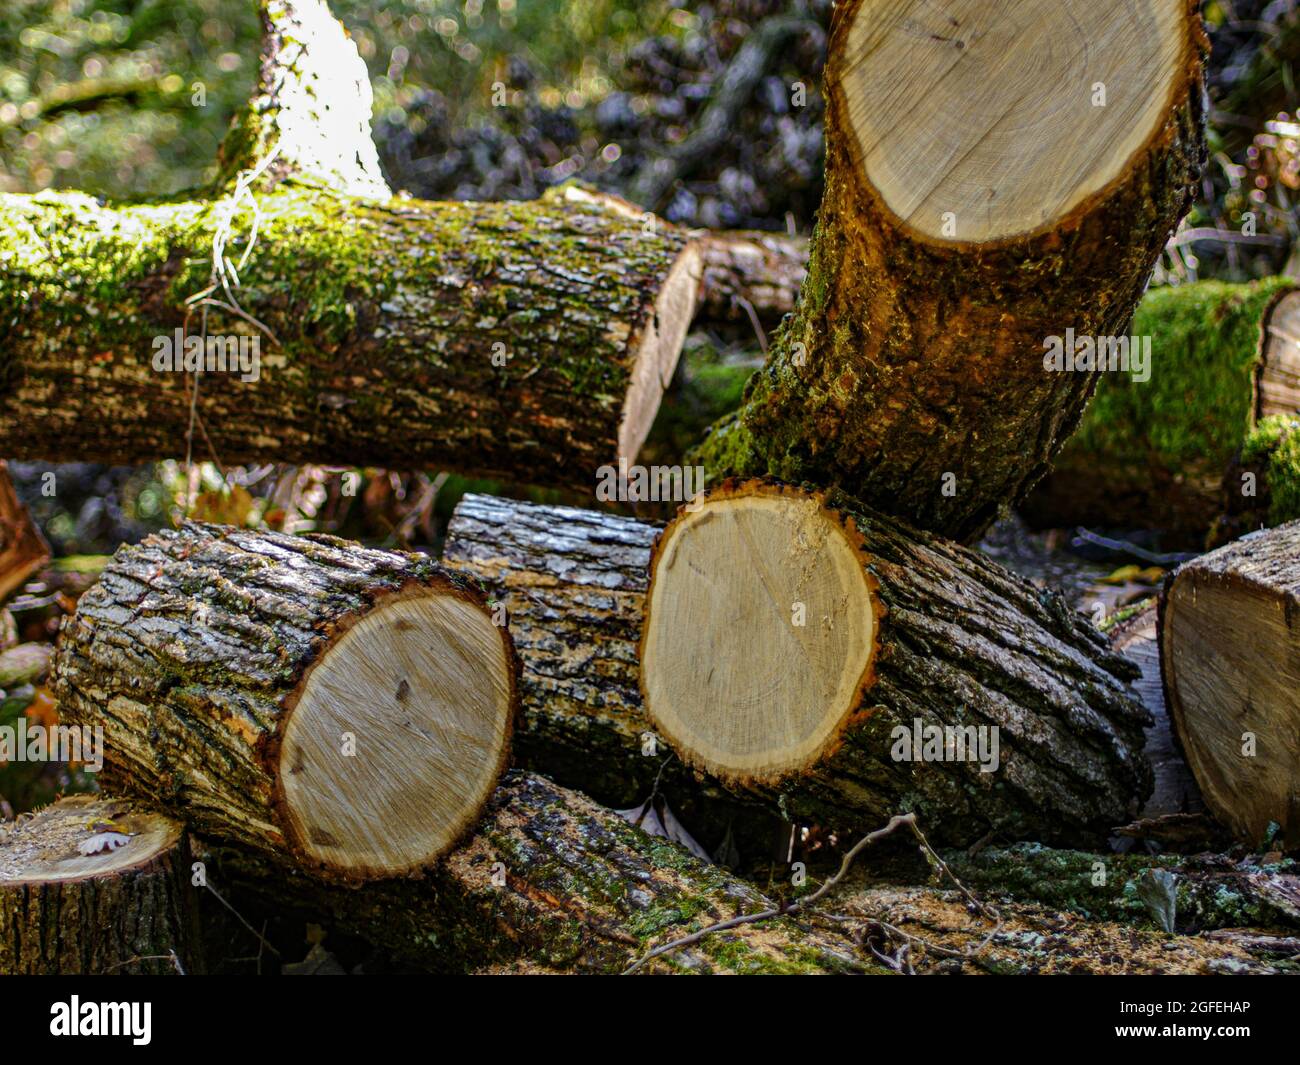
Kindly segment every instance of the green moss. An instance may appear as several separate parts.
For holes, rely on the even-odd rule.
[[[1300,518],[1300,418],[1286,415],[1275,415],[1261,421],[1249,435],[1242,448],[1242,464],[1248,466],[1263,467],[1266,479],[1269,502],[1267,520],[1271,527]]]

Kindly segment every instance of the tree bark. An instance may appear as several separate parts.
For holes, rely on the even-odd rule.
[[[765,327],[774,327],[787,314],[794,310],[799,292],[807,273],[808,241],[806,237],[759,231],[734,231],[726,233],[696,232],[704,267],[700,298],[700,316],[712,321],[755,322]]]
[[[643,833],[618,815],[539,776],[512,770],[494,795],[475,834],[421,879],[389,879],[351,890],[269,867],[249,851],[220,846],[211,851],[213,881],[282,911],[289,904],[439,971],[475,971],[492,966],[525,965],[530,970],[618,974],[651,949],[719,920],[768,908],[772,903],[749,884],[695,858],[676,845]],[[869,969],[849,939],[783,917],[708,936],[700,943],[657,960],[642,971],[720,973],[823,973]]]
[[[365,549],[330,537],[305,538],[191,524],[120,550],[60,633],[53,683],[62,721],[104,729],[107,784],[183,814],[196,832],[237,843],[325,877],[358,880],[409,872],[427,865],[469,831],[506,763],[512,723],[517,708],[516,663],[507,633],[469,584],[426,557]]]
[[[1043,366],[1046,337],[1123,335],[1158,255],[1192,200],[1203,155],[1202,67],[1205,42],[1194,2],[1161,0],[1139,8],[1109,3],[1081,8],[1075,28],[1091,54],[1119,57],[1118,40],[1142,41],[1143,59],[1129,67],[1159,74],[1137,85],[1119,64],[1104,79],[1093,63],[1068,76],[1048,58],[1060,33],[1040,5],[992,5],[961,23],[936,9],[912,20],[853,1],[836,9],[827,64],[826,185],[799,307],[774,344],[766,369],[752,380],[742,409],[716,426],[698,451],[714,482],[722,475],[768,475],[840,488],[919,527],[970,541],[1033,486],[1076,425],[1097,380],[1096,371],[1050,372]],[[1045,190],[1061,173],[1052,161],[1061,153],[1095,163],[1079,184]],[[1098,83],[1109,93],[1107,106],[1095,106]]]
[[[653,555],[641,647],[641,682],[647,716],[685,762],[790,818],[855,830],[903,810],[917,810],[932,837],[966,845],[993,831],[1008,838],[1061,842],[1099,841],[1138,811],[1151,789],[1151,770],[1143,755],[1143,727],[1152,721],[1124,684],[1138,672],[1056,593],[1038,590],[976,553],[904,527],[837,493],[817,494],[773,483],[728,481],[680,513],[659,538]]]
[[[1300,521],[1246,537],[1183,565],[1166,579],[1160,602],[1160,644],[1164,693],[1175,732],[1210,811],[1242,840],[1254,846],[1266,842],[1273,824],[1290,851],[1300,850],[1300,742],[1297,731],[1297,693],[1300,689]]]
[[[188,845],[180,825],[155,813],[138,810],[120,800],[86,796],[63,798],[26,821],[0,827],[0,975],[195,974],[203,968]]]
[[[1129,375],[1111,375],[1103,381],[1079,428],[1058,456],[1054,468],[1019,509],[1037,527],[1080,525],[1117,528],[1151,528],[1165,531],[1171,543],[1201,547],[1226,505],[1256,510],[1268,480],[1245,497],[1240,477],[1225,486],[1225,476],[1258,423],[1275,415],[1294,415],[1300,408],[1300,293],[1291,279],[1275,278],[1243,285],[1209,281],[1152,290],[1144,299],[1132,324],[1133,337],[1151,337],[1150,379],[1143,381]]]
[[[0,312],[8,337],[0,362],[0,436],[14,457],[135,463],[182,455],[193,432],[193,454],[226,462],[328,462],[401,468],[443,465],[471,475],[590,489],[600,465],[633,458],[649,428],[693,311],[700,267],[686,235],[665,226],[660,232],[595,205],[569,202],[559,193],[532,203],[481,204],[359,200],[291,183],[274,193],[220,201],[109,208],[75,192],[0,197]],[[238,288],[212,290],[212,249],[254,232],[247,261],[238,263]],[[192,362],[167,360],[180,328],[189,343],[200,344],[205,327],[213,347],[198,379],[197,422],[191,422]],[[232,346],[244,343],[239,370]]]

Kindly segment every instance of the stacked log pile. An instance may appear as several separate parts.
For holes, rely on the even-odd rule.
[[[1081,34],[1098,68],[1062,78],[1050,11],[1030,2],[977,8],[964,23],[934,9],[923,26],[852,0],[835,12],[827,74],[827,189],[799,297],[737,413],[708,433],[695,456],[713,482],[662,529],[632,519],[468,497],[453,522],[444,562],[332,540],[191,523],[120,550],[62,630],[53,681],[65,722],[104,734],[108,797],[93,814],[67,799],[0,840],[0,926],[15,945],[0,968],[97,971],[162,962],[189,971],[188,901],[177,877],[188,845],[213,881],[345,929],[432,969],[763,972],[875,971],[882,957],[839,925],[784,905],[787,844],[766,893],[643,828],[679,809],[726,832],[715,853],[730,863],[745,828],[782,819],[834,841],[919,819],[937,842],[965,845],[992,838],[1099,847],[1115,827],[1137,817],[1152,787],[1143,734],[1151,719],[1126,685],[1138,672],[1056,594],[1034,587],[964,545],[1032,488],[1072,432],[1104,367],[1046,365],[1041,354],[1051,337],[1123,335],[1159,252],[1187,207],[1203,152],[1200,21],[1186,0],[1099,3]],[[576,188],[528,205],[436,205],[388,197],[354,93],[333,105],[359,117],[357,144],[306,136],[289,104],[365,75],[319,69],[312,41],[340,33],[319,0],[267,1],[262,83],[223,151],[225,192],[255,199],[268,222],[233,276],[221,266],[232,220],[209,202],[111,209],[70,196],[7,199],[0,213],[18,267],[0,293],[13,332],[0,387],[42,431],[24,437],[24,455],[66,446],[116,461],[164,455],[187,435],[225,457],[431,464],[589,490],[601,465],[635,458],[697,302],[763,315],[741,288],[788,300],[787,254],[759,258]],[[1219,705],[1197,665],[1212,621],[1268,614],[1275,662],[1290,661],[1295,546],[1287,536],[1181,573],[1166,591],[1162,638],[1169,709],[1183,743]],[[188,306],[210,331],[238,328],[273,341],[256,381],[204,385],[203,402],[155,375],[138,342],[182,323]],[[34,891],[82,912],[140,912],[139,934],[55,952],[12,900]],[[1291,793],[1281,762],[1269,762],[1272,792],[1238,828],[1257,833]],[[1283,682],[1252,677],[1274,738],[1287,736]],[[638,808],[626,817],[569,788]]]

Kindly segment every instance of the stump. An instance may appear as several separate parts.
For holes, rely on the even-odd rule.
[[[180,824],[120,800],[90,796],[66,797],[17,824],[0,824],[0,975],[194,974],[203,968],[188,844]]]
[[[64,721],[105,728],[107,777],[121,790],[182,812],[197,833],[236,842],[327,876],[356,879],[402,874],[425,867],[470,829],[506,763],[516,705],[516,663],[510,639],[471,586],[427,557],[372,550],[329,537],[306,538],[189,524],[121,549],[63,627],[54,668],[54,687]]]

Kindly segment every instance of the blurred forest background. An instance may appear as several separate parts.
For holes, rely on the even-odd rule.
[[[369,67],[375,94],[375,136],[391,185],[430,200],[529,198],[573,177],[617,193],[686,226],[808,234],[821,193],[821,69],[831,9],[830,0],[331,0]],[[112,200],[155,199],[182,193],[214,179],[218,144],[255,80],[260,29],[252,0],[6,0],[0,11],[0,193],[75,188]],[[388,545],[435,547],[458,497],[470,489],[592,506],[596,501],[459,478],[439,471],[360,471],[360,492],[342,491],[343,470],[319,467],[229,469],[170,462],[136,470],[80,464],[57,467],[57,495],[40,492],[43,465],[11,464],[19,491],[63,562],[10,604],[23,640],[51,638],[70,595],[96,572],[93,558],[184,516],[303,531],[321,529]],[[1154,285],[1213,277],[1236,281],[1299,270],[1295,201],[1300,185],[1300,98],[1296,81],[1300,50],[1300,0],[1206,0],[1204,11],[1212,42],[1210,161],[1199,202],[1163,255]],[[744,320],[701,327],[691,337],[643,461],[675,464],[703,425],[733,408],[766,343],[762,325]],[[5,781],[0,770],[0,798],[31,806],[70,780]],[[41,690],[0,677],[0,720],[30,710]],[[793,101],[799,84],[807,88],[802,106]]]

